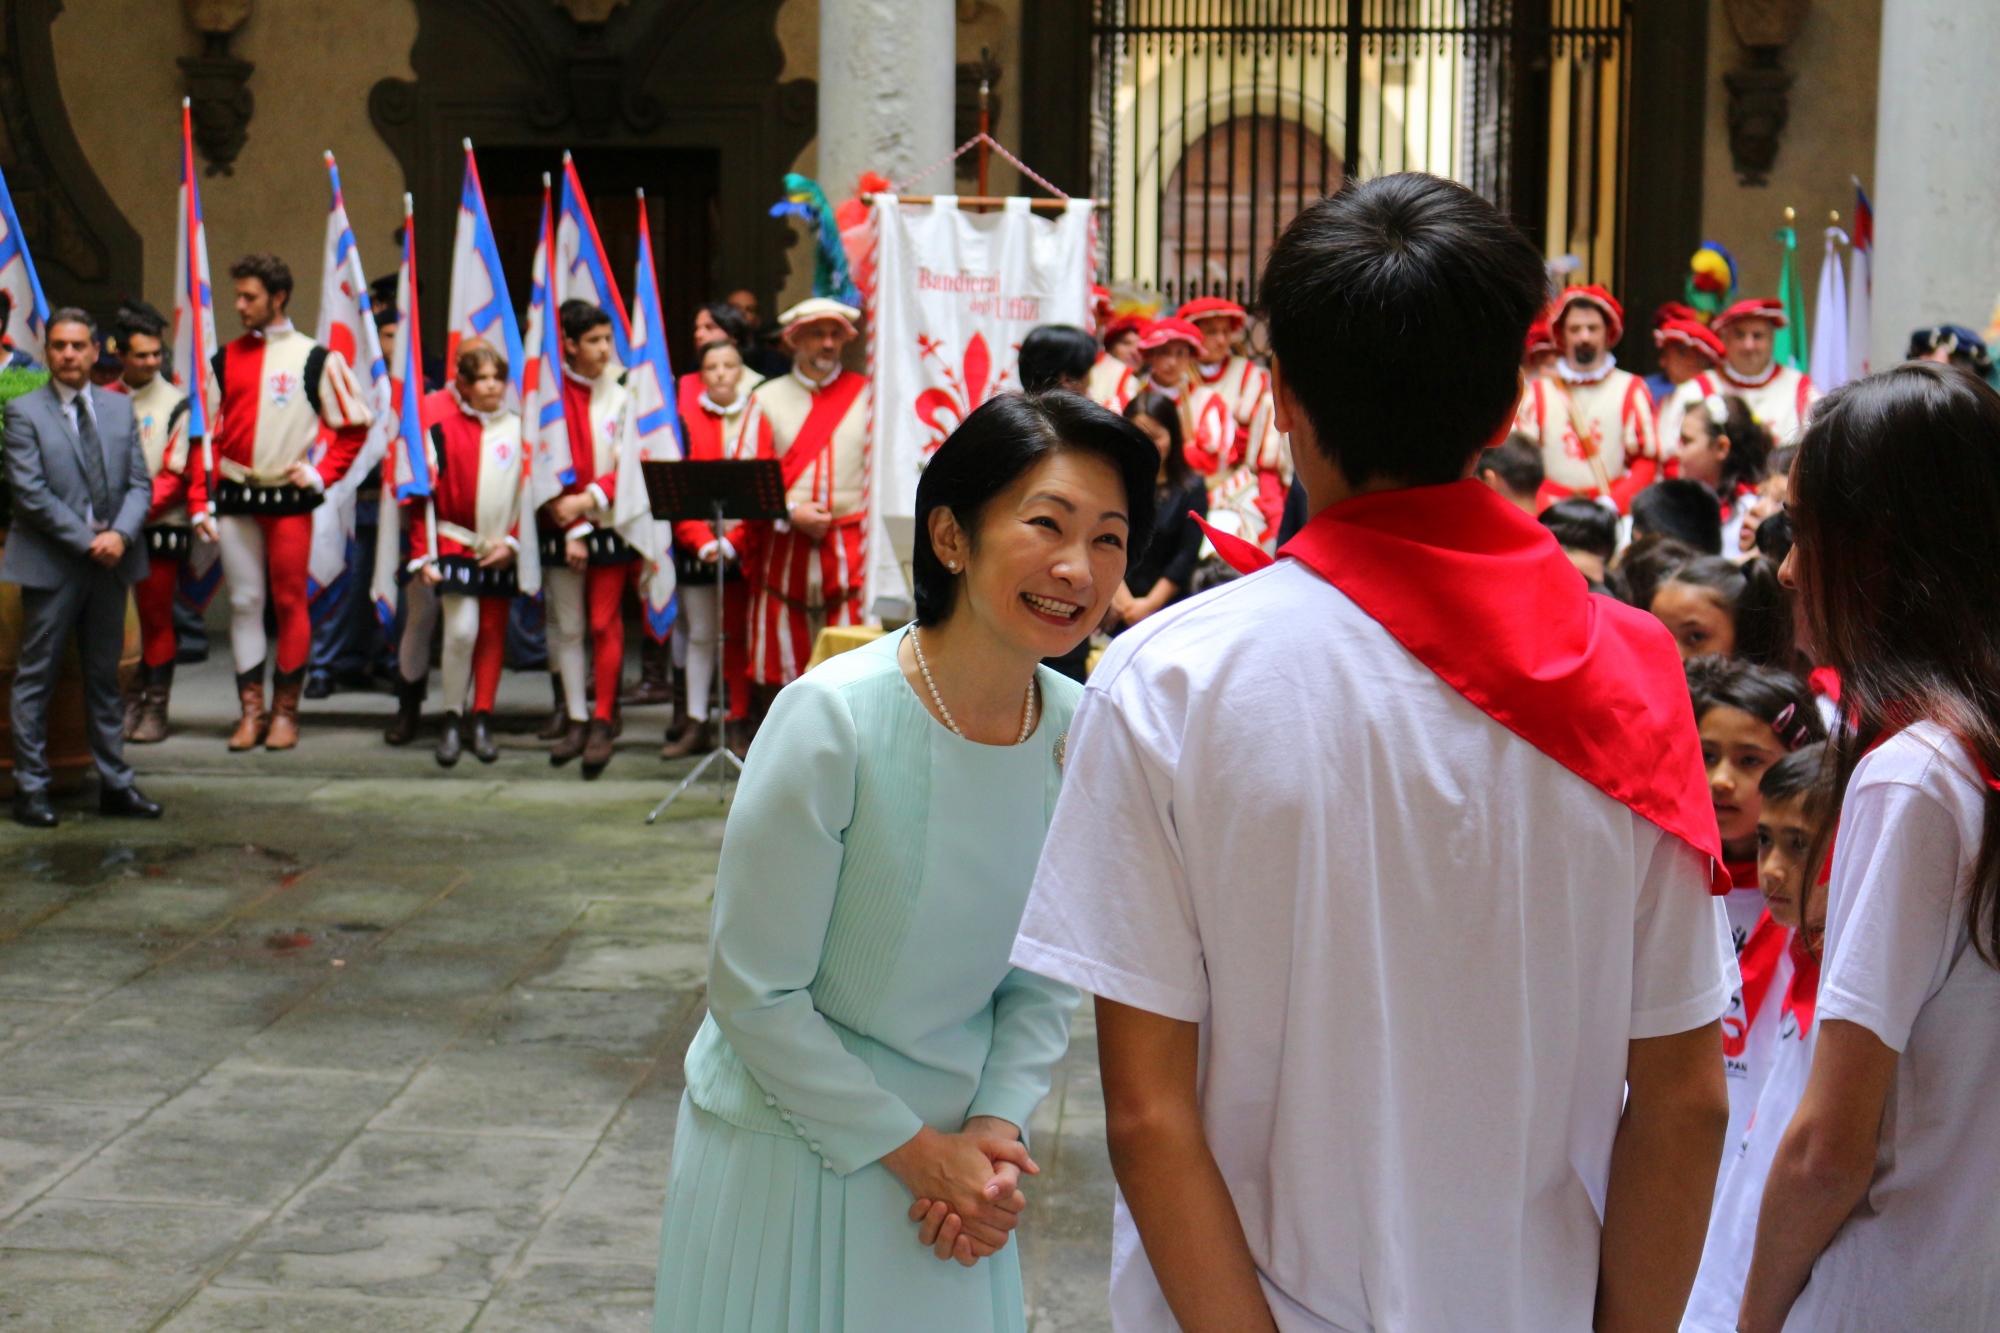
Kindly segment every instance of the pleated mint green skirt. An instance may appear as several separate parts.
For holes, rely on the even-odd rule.
[[[937,1259],[917,1242],[907,1189],[879,1162],[845,1177],[825,1168],[803,1141],[738,1128],[697,1106],[684,1093],[679,1112],[665,1213],[656,1296],[654,1333],[1026,1333],[1017,1244],[969,1268]]]

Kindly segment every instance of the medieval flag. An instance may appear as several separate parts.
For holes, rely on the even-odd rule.
[[[324,501],[313,512],[313,537],[309,562],[309,594],[316,602],[353,564],[353,543],[357,492],[364,479],[384,457],[390,429],[390,379],[370,305],[366,275],[346,212],[336,159],[331,151],[324,154],[332,197],[325,235],[321,291],[315,341],[341,357],[352,369],[366,399],[370,430],[366,444],[344,477],[327,488]],[[327,434],[322,431],[322,445],[315,449],[313,460],[316,464]],[[329,377],[328,386],[338,392],[338,382]]]
[[[459,345],[465,338],[483,338],[507,359],[512,396],[518,397],[524,371],[522,337],[502,270],[495,238],[486,208],[472,144],[470,139],[464,140],[465,168],[454,245],[447,332],[446,367],[455,370]]]
[[[189,398],[189,439],[202,441],[199,466],[212,476],[215,466],[210,443],[220,397],[212,360],[218,349],[213,307],[212,287],[196,167],[190,101],[184,98],[176,221],[176,263],[172,371],[173,383]],[[206,608],[222,578],[218,546],[197,540],[191,558],[183,563],[179,593],[198,607]]]

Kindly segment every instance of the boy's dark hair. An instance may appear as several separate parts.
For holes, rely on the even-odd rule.
[[[1662,582],[1673,581],[1705,589],[1730,616],[1735,630],[1735,657],[1782,671],[1792,670],[1798,659],[1791,599],[1779,583],[1775,565],[1759,556],[1739,564],[1721,557],[1699,557],[1670,572]]]
[[[1540,449],[1531,436],[1516,430],[1502,444],[1483,450],[1474,469],[1475,477],[1492,471],[1510,492],[1517,495],[1534,495],[1546,478]]]
[[[1020,348],[1016,371],[1020,387],[1025,392],[1037,392],[1060,387],[1064,378],[1083,378],[1088,377],[1099,351],[1096,339],[1083,329],[1065,325],[1043,325],[1030,330]]]
[[[936,451],[918,481],[915,505],[915,541],[912,564],[916,623],[927,627],[944,622],[952,614],[958,581],[937,556],[929,531],[929,515],[938,507],[946,508],[975,540],[982,511],[998,495],[1043,458],[1067,449],[1104,457],[1119,473],[1124,485],[1128,553],[1144,552],[1151,539],[1155,507],[1154,479],[1160,462],[1156,448],[1138,427],[1086,398],[1063,390],[1037,394],[999,394],[974,409]]]
[[[1826,744],[1817,740],[1793,751],[1768,768],[1759,783],[1760,794],[1765,802],[1805,798],[1804,812],[1808,820],[1818,822],[1831,812],[1831,784],[1825,771]]]
[[[112,329],[118,347],[122,350],[131,335],[143,335],[164,341],[168,322],[155,307],[141,300],[129,298],[118,307]]]
[[[1311,425],[1320,450],[1354,486],[1385,478],[1410,485],[1444,484],[1463,476],[1468,460],[1504,426],[1518,398],[1520,352],[1528,327],[1547,302],[1548,280],[1541,253],[1499,209],[1462,186],[1429,174],[1404,173],[1378,177],[1321,200],[1296,216],[1271,251],[1261,280],[1259,302],[1284,384]]]
[[[1670,536],[1708,555],[1720,555],[1722,530],[1719,508],[1715,495],[1699,482],[1682,479],[1660,481],[1643,489],[1634,496],[1630,507],[1635,537],[1653,534]]]
[[[1793,546],[1793,536],[1790,518],[1787,512],[1781,510],[1768,516],[1757,525],[1755,536],[1755,547],[1758,554],[1771,561],[1774,566],[1781,566]]]
[[[492,368],[503,381],[507,379],[510,369],[505,356],[499,349],[482,339],[470,339],[460,345],[455,368],[457,380],[469,383],[477,379],[482,370]]]
[[[1695,558],[1697,553],[1692,547],[1674,538],[1655,533],[1638,537],[1627,547],[1619,561],[1618,569],[1627,603],[1643,611],[1650,611],[1651,602],[1658,585],[1677,568]]]
[[[702,309],[730,341],[736,344],[739,349],[747,351],[753,344],[753,334],[747,318],[739,308],[727,302],[719,301],[705,304]]]
[[[1556,502],[1539,515],[1539,521],[1552,532],[1561,546],[1594,554],[1609,562],[1617,548],[1617,516],[1606,507],[1594,501],[1574,497]]]
[[[559,311],[559,317],[563,339],[571,341],[578,341],[595,328],[608,325],[612,322],[610,314],[599,305],[579,299],[572,299],[562,302]]]
[[[268,252],[256,252],[244,256],[231,265],[229,272],[232,279],[256,278],[273,297],[283,295],[287,307],[294,288],[293,275],[289,267],[282,259]]]
[[[1712,655],[1693,659],[1685,665],[1685,673],[1697,721],[1714,707],[1732,707],[1771,724],[1778,740],[1789,750],[1826,739],[1824,723],[1806,684],[1794,674],[1741,660]]]
[[[1184,439],[1178,404],[1174,400],[1155,390],[1148,389],[1140,391],[1126,406],[1122,415],[1128,420],[1136,422],[1141,416],[1152,420],[1166,431],[1170,444],[1164,460],[1167,490],[1177,492],[1183,490],[1191,479],[1192,469],[1185,456]]]

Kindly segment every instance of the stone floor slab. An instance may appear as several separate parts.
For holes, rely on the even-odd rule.
[[[429,1299],[378,1299],[327,1292],[270,1292],[211,1287],[203,1291],[161,1327],[161,1333],[330,1333],[335,1330],[357,1333],[462,1333],[477,1314],[478,1306],[469,1302]]]
[[[0,1218],[11,1215],[36,1196],[46,1192],[145,1113],[145,1107],[9,1101],[0,1103]]]
[[[255,1029],[195,1029],[147,1025],[136,1029],[69,1022],[55,1027],[0,1055],[0,1087],[8,1097],[66,1101],[153,1105],[195,1082]]]
[[[597,1333],[649,1333],[652,1327],[652,1311],[656,1269],[652,1262],[594,1263],[569,1259],[531,1260],[490,1299],[471,1333],[570,1333],[587,1329]]]
[[[0,1250],[60,1252],[104,1256],[136,1268],[186,1272],[192,1277],[223,1256],[269,1215],[265,1211],[54,1198],[46,1198],[23,1212],[0,1230]]]
[[[47,930],[10,942],[0,953],[0,997],[46,1000],[64,999],[83,1000],[96,998],[144,971],[158,960],[160,950],[126,938]]]
[[[558,949],[559,957],[551,967],[530,979],[537,987],[588,990],[690,990],[702,985],[706,977],[707,941],[663,939],[652,935],[580,934],[571,935]]]
[[[553,1136],[596,1140],[649,1069],[649,1063],[579,1050],[483,1046],[448,1051],[426,1066],[372,1124],[371,1128],[403,1131]]]
[[[192,1281],[170,1273],[136,1267],[102,1254],[0,1249],[0,1328],[10,1333],[139,1333],[148,1330],[192,1288]]]
[[[415,1296],[480,1301],[490,1295],[576,1173],[591,1148],[587,1142],[559,1139],[512,1139],[451,1135],[418,1135],[372,1131],[363,1135],[285,1210],[217,1280],[224,1285],[345,1290],[375,1296]]]

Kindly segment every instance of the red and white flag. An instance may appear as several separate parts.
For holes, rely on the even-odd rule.
[[[346,363],[363,395],[370,431],[362,450],[341,480],[328,487],[323,503],[314,510],[314,532],[309,565],[309,593],[315,598],[347,569],[359,485],[384,457],[390,426],[390,381],[369,299],[367,279],[345,208],[337,163],[331,151],[324,154],[332,194],[324,242],[322,280],[315,340]],[[341,392],[351,381],[337,374],[325,377],[323,392]],[[311,461],[317,463],[330,435],[324,429]],[[341,416],[354,421],[361,414],[345,408]]]
[[[531,292],[523,354],[522,407],[524,448],[528,451],[528,491],[526,505],[531,511],[557,496],[576,478],[570,454],[562,391],[562,360],[557,297],[551,266],[555,250],[549,177],[544,176],[540,234],[531,269]]]

